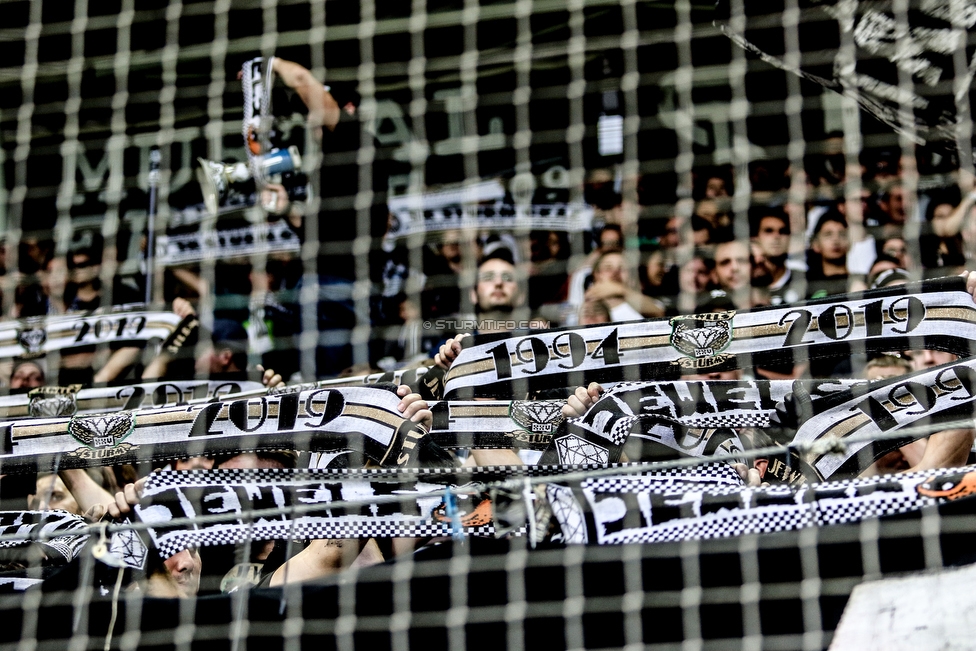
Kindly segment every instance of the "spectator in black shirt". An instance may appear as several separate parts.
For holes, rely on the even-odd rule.
[[[366,345],[354,352],[351,340],[353,327],[370,325],[368,303],[359,308],[354,300],[353,283],[370,281],[372,258],[378,249],[388,221],[387,195],[392,159],[391,152],[378,146],[360,118],[358,109],[359,97],[351,85],[331,83],[327,88],[301,65],[279,58],[273,58],[274,71],[288,87],[296,91],[308,111],[308,125],[323,148],[317,193],[320,200],[318,214],[308,216],[316,221],[314,228],[318,241],[318,273],[319,283],[317,376],[333,375],[357,362],[367,362],[368,350]]]

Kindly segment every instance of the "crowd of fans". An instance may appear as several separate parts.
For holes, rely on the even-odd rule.
[[[796,175],[775,166],[753,166],[751,209],[733,210],[736,191],[730,166],[695,169],[692,197],[674,203],[665,214],[637,200],[654,192],[607,170],[591,170],[579,192],[593,211],[592,229],[581,232],[542,230],[520,233],[438,230],[422,243],[373,236],[366,266],[358,263],[351,247],[334,254],[329,245],[335,215],[351,208],[330,194],[318,215],[319,253],[317,274],[299,254],[272,254],[258,267],[245,259],[169,268],[164,271],[164,299],[180,317],[212,304],[207,332],[175,357],[131,345],[69,349],[52,356],[9,361],[0,376],[12,394],[47,384],[129,383],[159,379],[237,379],[252,376],[270,386],[302,378],[301,346],[308,323],[317,323],[316,379],[417,365],[450,366],[462,349],[464,335],[603,323],[782,304],[964,271],[976,246],[971,210],[976,200],[972,177],[960,170],[946,177],[944,185],[917,192],[918,178],[887,151],[864,155],[858,175],[826,156],[811,166],[830,174],[806,174],[805,201],[796,201]],[[257,543],[245,548],[188,550],[149,567],[142,588],[157,596],[184,596],[230,589],[240,583],[273,585],[325,575],[349,566],[372,564],[410,551],[427,541],[371,539]],[[15,265],[3,265],[9,318],[23,319],[80,312],[139,301],[144,294],[144,281],[120,279],[106,270],[114,255],[96,231],[78,231],[64,250],[51,238],[26,235],[19,240]],[[137,501],[142,483],[132,466],[41,475],[24,493],[22,508],[60,508],[94,518],[125,515]],[[814,367],[806,362],[753,370],[756,376],[774,379],[809,377],[888,377],[952,360],[934,351],[893,351],[893,355]],[[972,430],[944,432],[880,459],[874,472],[965,463],[973,442]],[[288,468],[299,463],[295,454],[280,452],[173,461],[172,468]],[[308,220],[273,187],[261,201],[271,219],[286,218],[302,239]],[[310,107],[322,86],[285,61],[277,71]],[[408,386],[398,387],[403,416],[421,423],[431,418],[427,403]],[[567,415],[577,415],[599,397],[603,387],[568,388]],[[511,449],[473,452],[466,463],[481,465],[523,463]],[[335,114],[315,122],[329,132],[356,109],[335,105]],[[354,355],[353,329],[369,331],[368,360]],[[745,481],[758,484],[766,467],[763,459],[739,470]],[[369,294],[368,314],[355,304]],[[763,433],[755,432],[754,444],[763,445]],[[858,200],[851,200],[851,187],[860,188]],[[0,496],[11,509],[9,489]]]

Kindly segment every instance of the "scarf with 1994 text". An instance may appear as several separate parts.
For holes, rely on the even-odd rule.
[[[485,341],[477,337],[460,352],[445,376],[444,396],[449,399],[476,397],[512,398],[535,390],[572,386],[585,386],[591,382],[612,382],[679,378],[682,373],[707,373],[819,359],[848,357],[852,352],[881,352],[914,349],[934,349],[968,357],[976,340],[976,308],[962,278],[954,277],[843,295],[781,307],[763,308],[740,312],[724,312],[538,332],[531,335]]]

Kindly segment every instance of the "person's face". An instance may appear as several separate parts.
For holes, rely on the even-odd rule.
[[[677,217],[673,217],[667,221],[664,233],[660,240],[660,245],[665,248],[674,248],[680,245],[679,232],[679,221]]]
[[[910,259],[908,255],[908,250],[906,242],[900,238],[893,238],[885,241],[882,252],[887,255],[898,260],[899,267],[903,269],[909,269]]]
[[[175,461],[174,466],[174,470],[182,470],[205,469],[210,470],[213,466],[213,459],[206,457],[198,456]]]
[[[549,232],[547,240],[547,245],[550,257],[554,259],[558,258],[561,248],[559,234],[555,232]]]
[[[40,368],[32,363],[24,363],[15,370],[11,378],[10,383],[11,389],[21,389],[26,388],[30,389],[44,386],[45,382],[44,376]]]
[[[658,252],[654,252],[648,259],[646,263],[646,270],[648,281],[655,286],[660,286],[664,279],[666,272],[663,253]]]
[[[581,325],[595,325],[610,322],[610,318],[605,307],[603,307],[592,301],[585,301],[581,307],[579,321]]]
[[[473,298],[481,311],[486,311],[516,307],[519,296],[518,286],[516,282],[515,267],[504,260],[496,259],[491,259],[482,264],[478,269],[477,282]]]
[[[898,224],[904,224],[906,220],[905,194],[904,189],[900,186],[896,186],[891,189],[889,194],[888,213],[892,222]]]
[[[593,271],[593,276],[595,283],[608,282],[614,282],[625,284],[629,279],[622,254],[612,253],[602,257]]]
[[[714,271],[715,281],[725,289],[735,291],[748,285],[751,277],[751,268],[748,249],[740,242],[734,241],[719,245],[716,249],[715,260],[716,265]]]
[[[100,270],[99,264],[85,253],[70,254],[72,257],[73,268],[71,272],[71,280],[79,284],[91,282],[98,277]]]
[[[724,180],[717,177],[713,177],[708,179],[705,190],[705,196],[709,198],[727,197],[728,193],[726,189]]]
[[[611,229],[607,229],[600,233],[600,247],[601,251],[617,251],[622,250],[622,243],[620,233]]]
[[[164,572],[158,572],[149,577],[147,585],[147,594],[152,597],[171,598],[193,598],[198,592],[202,567],[202,561],[197,549],[186,549],[164,560]]]
[[[28,508],[32,510],[39,510],[44,511],[54,509],[59,509],[81,515],[78,503],[57,474],[38,477],[35,487],[36,492],[28,497]]]
[[[955,361],[958,357],[954,354],[941,351],[931,350],[914,351],[912,354],[912,363],[914,370],[919,371]]]
[[[783,221],[775,217],[763,217],[760,221],[758,234],[756,241],[761,253],[768,259],[773,258],[778,258],[787,254],[789,242],[789,234],[787,226]]]
[[[211,374],[218,374],[228,372],[232,355],[229,349],[216,350],[212,344],[207,346],[206,350],[196,358],[195,365],[195,371],[198,376],[205,376]]]
[[[682,376],[682,379],[691,380],[740,380],[742,377],[742,371],[739,369],[733,370],[716,372],[701,374],[693,374]]]
[[[283,469],[284,465],[279,460],[265,457],[260,457],[254,453],[241,453],[224,461],[219,465],[219,469]]]
[[[459,272],[461,267],[461,249],[460,242],[453,233],[449,233],[445,240],[441,245],[440,252],[442,256],[447,262],[451,269],[456,272]]]
[[[907,372],[904,369],[898,366],[875,366],[867,369],[865,373],[865,379],[870,380],[886,379],[903,375]]]
[[[695,213],[700,217],[712,224],[715,224],[718,212],[718,206],[713,200],[703,200],[697,205]]]
[[[682,292],[697,293],[704,291],[708,284],[710,279],[710,275],[706,264],[701,258],[693,258],[682,266],[679,273],[679,285]]]
[[[827,260],[837,260],[846,256],[848,251],[848,240],[847,229],[843,224],[834,221],[830,221],[824,224],[816,238],[814,245],[814,250],[819,253]]]

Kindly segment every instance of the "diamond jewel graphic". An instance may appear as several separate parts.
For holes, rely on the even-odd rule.
[[[607,449],[589,442],[575,435],[568,435],[555,440],[560,463],[569,464],[607,464],[609,460],[609,453]]]
[[[122,564],[128,567],[139,569],[143,569],[145,565],[148,549],[136,532],[131,530],[123,530],[113,534],[109,547],[109,552],[121,559]]]
[[[564,419],[561,410],[562,403],[558,401],[512,401],[510,415],[519,426],[530,432],[554,432]]]

